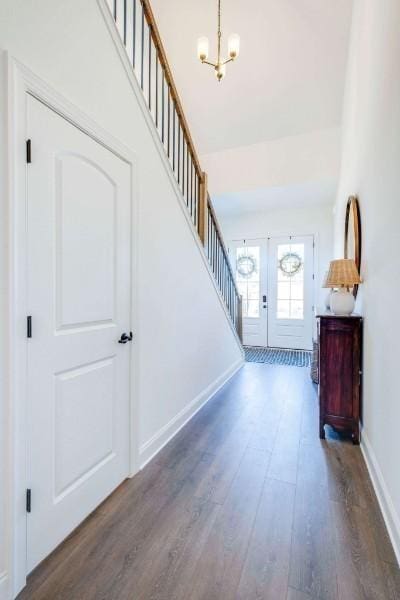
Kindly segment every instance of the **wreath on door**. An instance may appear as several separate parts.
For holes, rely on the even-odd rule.
[[[250,278],[252,274],[257,271],[257,267],[256,260],[253,256],[249,255],[241,255],[237,260],[237,265],[236,267],[238,272],[242,277],[246,278]]]
[[[292,277],[299,272],[303,264],[302,259],[300,255],[294,252],[288,252],[284,254],[278,262],[278,265],[281,271],[288,277]]]

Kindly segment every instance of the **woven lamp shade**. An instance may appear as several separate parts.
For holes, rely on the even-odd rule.
[[[330,262],[329,269],[325,279],[323,287],[330,288],[351,287],[362,282],[355,263],[353,259],[338,259]]]

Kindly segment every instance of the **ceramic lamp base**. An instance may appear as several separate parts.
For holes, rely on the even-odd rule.
[[[330,310],[330,301],[332,290],[331,291],[330,289],[325,298],[325,306],[327,310]]]
[[[338,315],[347,316],[351,314],[354,310],[355,302],[352,292],[346,290],[348,289],[341,288],[336,292],[332,293],[330,297],[330,307],[333,314]]]

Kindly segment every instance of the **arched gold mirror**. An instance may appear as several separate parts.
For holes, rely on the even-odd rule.
[[[359,204],[358,200],[356,196],[350,196],[347,203],[346,210],[345,225],[344,248],[344,258],[350,258],[354,259],[356,265],[359,272],[360,272],[361,260],[361,224]],[[355,285],[353,289],[354,298],[357,296],[358,289],[358,285]]]

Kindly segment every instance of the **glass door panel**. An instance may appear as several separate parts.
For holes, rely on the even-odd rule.
[[[286,236],[288,237],[270,238],[268,248],[268,284],[269,294],[268,317],[268,345],[272,347],[307,349],[312,349],[312,316],[313,294],[313,236]]]
[[[236,277],[236,283],[243,302],[243,341],[245,345],[267,346],[267,324],[266,303],[261,302],[266,292],[267,278],[266,274],[267,266],[267,256],[266,252],[267,244],[267,239],[256,240],[248,240],[234,241],[229,244],[229,248],[232,266]]]

